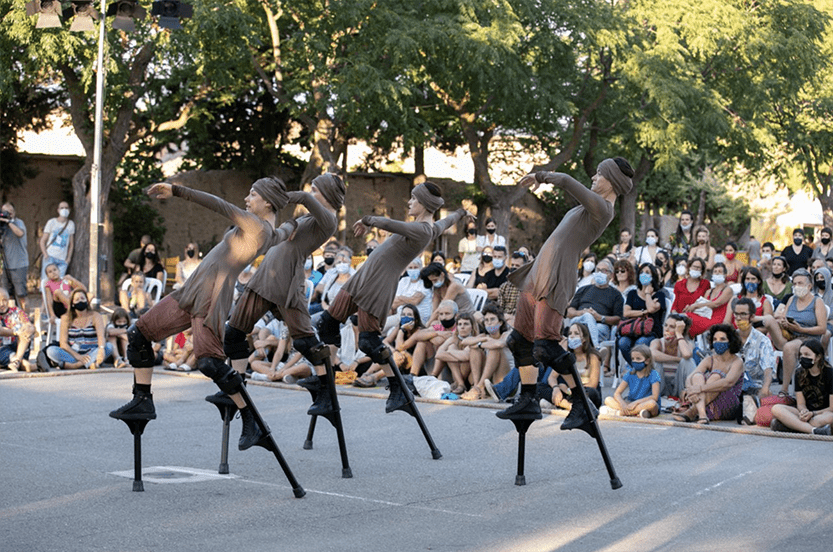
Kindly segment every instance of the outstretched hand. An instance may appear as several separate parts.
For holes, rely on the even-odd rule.
[[[531,187],[537,184],[537,181],[535,173],[531,173],[526,175],[519,181],[519,185],[523,187]]]
[[[157,199],[167,199],[172,197],[172,188],[171,184],[164,182],[156,183],[150,186],[146,194]]]
[[[467,210],[466,209],[464,217],[466,224],[476,222],[477,218],[473,213]]]
[[[353,224],[354,237],[360,237],[364,235],[368,230],[368,228],[360,219]]]

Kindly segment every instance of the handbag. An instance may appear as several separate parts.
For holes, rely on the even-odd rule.
[[[790,406],[795,406],[796,402],[792,396],[783,394],[767,396],[760,399],[761,406],[757,410],[755,417],[755,422],[757,426],[769,427],[773,417],[771,412],[772,408],[775,404],[784,404]]]
[[[624,320],[619,323],[618,328],[619,335],[624,337],[635,338],[651,335],[653,331],[654,321],[652,317],[644,316],[639,316],[641,317],[629,318]]]

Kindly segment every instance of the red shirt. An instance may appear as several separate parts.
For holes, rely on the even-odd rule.
[[[711,287],[708,280],[702,279],[694,292],[690,292],[687,287],[688,278],[677,282],[674,286],[675,299],[672,305],[672,312],[681,313],[684,308],[694,303],[699,298],[703,296]]]

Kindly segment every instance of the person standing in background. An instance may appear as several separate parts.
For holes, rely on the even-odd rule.
[[[68,202],[62,200],[57,208],[59,217],[48,219],[39,242],[42,255],[41,272],[41,279],[46,277],[45,269],[50,264],[54,264],[58,267],[61,277],[65,276],[73,253],[75,228],[74,222],[69,219],[70,211]]]

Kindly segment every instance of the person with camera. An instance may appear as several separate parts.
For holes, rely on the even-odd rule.
[[[15,207],[8,201],[0,209],[0,228],[2,232],[2,243],[4,267],[0,281],[0,285],[6,289],[12,291],[20,308],[25,311],[26,309],[25,299],[27,295],[27,276],[29,264],[27,245],[27,232],[25,224],[15,216]]]
[[[46,267],[53,263],[58,269],[62,279],[66,274],[68,266],[72,256],[74,243],[75,226],[73,221],[69,219],[70,211],[68,202],[62,200],[58,207],[58,217],[49,219],[46,224],[39,242],[42,255],[42,264],[41,279],[47,278]]]

